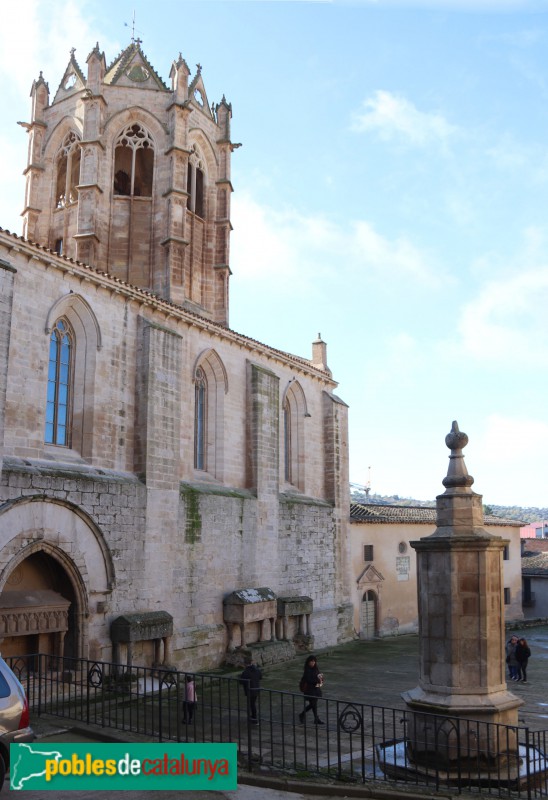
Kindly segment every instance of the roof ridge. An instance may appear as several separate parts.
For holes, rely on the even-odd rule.
[[[338,383],[327,372],[314,366],[311,361],[299,356],[280,350],[207,318],[195,312],[187,310],[182,306],[159,296],[149,290],[141,288],[98,268],[67,256],[61,255],[45,246],[27,239],[6,229],[0,228],[0,234],[5,234],[25,244],[38,249],[68,263],[96,274],[128,289],[143,295],[161,305],[170,307],[179,313],[188,317],[193,318],[207,326],[213,327],[224,333],[233,335],[251,344],[255,344],[308,370],[319,373],[327,378],[332,383],[337,387]]]
[[[132,41],[124,50],[123,49],[107,68],[105,75],[107,75],[116,67],[115,71],[110,81],[111,85],[121,76],[135,54],[138,53],[141,57],[157,83],[159,83],[163,89],[169,91],[169,88],[154,66],[153,66],[148,58],[141,48],[140,44],[140,40]]]

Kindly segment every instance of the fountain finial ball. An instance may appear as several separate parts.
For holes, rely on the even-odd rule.
[[[447,447],[452,450],[460,450],[466,446],[468,442],[468,437],[466,433],[460,431],[458,427],[457,421],[453,421],[451,432],[445,437],[445,442]]]

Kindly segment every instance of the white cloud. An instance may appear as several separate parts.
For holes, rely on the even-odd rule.
[[[92,4],[83,0],[19,0],[15,3],[3,4],[0,31],[0,85],[4,110],[9,109],[9,123],[0,130],[0,172],[4,186],[14,186],[16,191],[4,191],[0,199],[0,225],[17,233],[21,232],[20,214],[24,204],[24,181],[22,174],[26,166],[26,134],[14,124],[16,120],[29,120],[31,107],[29,95],[33,80],[39,77],[40,70],[49,85],[52,100],[70,58],[70,47],[76,47],[76,60],[86,74],[86,59],[99,37],[101,47],[112,57],[119,52],[120,46],[104,35],[105,20],[95,20]]]
[[[478,358],[507,362],[510,368],[511,364],[545,365],[548,361],[548,324],[544,310],[548,304],[548,267],[541,267],[508,278],[502,277],[484,286],[480,294],[464,308],[459,326],[464,353]]]
[[[233,199],[232,218],[235,229],[231,243],[231,261],[236,274],[262,282],[292,280],[294,288],[309,288],[318,281],[319,276],[325,279],[343,274],[347,277],[356,276],[385,280],[388,273],[393,280],[403,280],[435,287],[447,282],[447,277],[429,254],[422,251],[407,238],[401,235],[391,240],[381,234],[367,221],[353,221],[343,227],[321,216],[305,215],[292,209],[279,210],[260,205],[248,193],[240,191]]]
[[[548,448],[548,422],[516,416],[511,417],[500,414],[493,414],[487,418],[483,431],[477,445],[478,451],[484,453],[484,460],[495,463],[500,462],[519,464],[525,461],[530,457],[536,458],[536,454],[542,454],[543,462]],[[541,469],[545,473],[544,462]]]
[[[50,92],[55,92],[70,57],[70,48],[75,46],[78,63],[85,71],[85,60],[104,28],[100,20],[94,18],[92,5],[84,0],[77,2],[73,0],[18,0],[17,3],[7,5],[3,10],[0,32],[0,78],[5,88],[9,87],[18,94],[22,93],[27,97],[33,80],[42,69],[45,78],[50,84]],[[101,47],[114,50],[111,56],[117,53],[120,46],[102,36]]]
[[[384,275],[407,277],[425,285],[439,285],[446,282],[448,278],[441,270],[437,270],[430,257],[413,244],[407,237],[398,236],[393,239],[389,239],[381,235],[368,223],[364,221],[354,222],[349,241],[349,245],[354,252],[355,260]]]
[[[363,102],[363,110],[354,114],[352,129],[358,132],[375,132],[384,140],[393,140],[406,141],[417,146],[424,146],[437,142],[445,145],[457,129],[448,123],[444,117],[436,113],[426,113],[418,110],[414,104],[402,97],[383,90],[377,90],[374,95]]]
[[[499,414],[493,414],[487,418],[478,436],[473,439],[474,450],[473,463],[470,467],[470,471],[476,478],[475,490],[483,494],[487,503],[509,504],[516,502],[521,505],[528,505],[541,507],[546,505],[545,464],[548,447],[548,423],[537,419]]]

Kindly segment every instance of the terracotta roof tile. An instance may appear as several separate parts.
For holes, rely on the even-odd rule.
[[[528,555],[524,555],[521,560],[522,568],[522,575],[529,576],[544,576],[548,577],[548,553],[537,553],[539,554]]]
[[[407,523],[436,525],[437,507],[403,506],[357,503],[351,503],[350,510],[350,516],[351,522],[362,523]],[[483,522],[487,525],[492,525],[520,527],[521,523],[516,521],[497,517],[492,515],[486,515]]]
[[[190,323],[199,325],[229,339],[235,339],[241,344],[263,352],[267,356],[277,357],[309,372],[319,373],[334,386],[338,385],[329,373],[315,366],[305,358],[282,351],[239,333],[221,324],[208,319],[194,312],[185,309],[181,306],[165,299],[148,290],[137,287],[100,269],[65,256],[60,256],[49,248],[20,236],[0,227],[0,233],[32,248],[36,248],[53,259],[62,263],[70,264],[75,271],[84,270],[89,274],[97,275],[100,280],[113,283],[132,294],[140,296],[149,304],[156,307],[160,310],[169,313],[169,309],[173,310],[173,316]]]

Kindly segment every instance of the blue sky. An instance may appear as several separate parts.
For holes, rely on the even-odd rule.
[[[244,145],[233,154],[231,326],[240,333],[308,358],[318,331],[328,345],[328,362],[339,384],[338,393],[350,406],[350,480],[361,485],[371,478],[372,492],[431,499],[441,492],[448,461],[444,438],[454,418],[471,439],[465,452],[468,468],[486,503],[548,506],[545,460],[548,456],[548,315],[548,12],[545,0],[385,0],[353,2],[227,1],[133,3],[95,1],[22,0],[4,10],[0,38],[0,85],[3,123],[0,129],[0,226],[20,234],[27,136],[15,122],[30,119],[30,85],[41,69],[54,94],[74,46],[81,67],[97,40],[109,63],[130,40],[133,12],[144,52],[167,83],[172,60],[181,52],[193,72],[200,62],[209,102],[218,102],[224,93],[233,106],[233,140]]]

